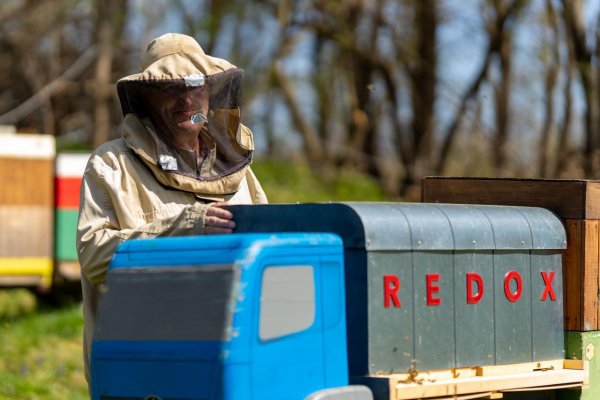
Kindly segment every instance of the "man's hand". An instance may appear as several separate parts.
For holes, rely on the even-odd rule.
[[[219,202],[217,203],[213,203],[207,210],[205,218],[204,234],[225,234],[232,233],[236,223],[233,220],[233,214],[229,211],[221,207],[228,205],[226,202]]]

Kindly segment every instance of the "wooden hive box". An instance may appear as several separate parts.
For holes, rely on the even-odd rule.
[[[600,329],[599,291],[600,245],[600,181],[586,180],[548,180],[538,179],[433,177],[428,177],[422,180],[421,201],[431,203],[449,203],[511,205],[541,207],[551,210],[563,220],[567,235],[567,249],[564,256],[565,324],[566,329],[578,331],[592,331]]]
[[[53,190],[53,179],[55,144],[53,136],[37,134],[0,134],[0,286],[15,285],[37,286],[45,290],[51,285],[53,260],[53,213],[54,205]]]
[[[54,247],[57,272],[56,277],[65,278],[69,280],[80,280],[80,270],[76,248],[76,240],[78,213],[80,198],[80,188],[83,174],[90,154],[86,153],[61,153],[56,156],[55,163],[55,207],[54,222],[55,234]]]

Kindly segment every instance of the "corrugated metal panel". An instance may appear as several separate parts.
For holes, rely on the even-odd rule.
[[[531,232],[534,249],[562,249],[566,248],[566,236],[564,226],[559,218],[549,211],[541,208],[525,207],[521,207],[517,209],[528,220]]]
[[[361,233],[365,235],[366,246],[370,249],[377,250],[381,249],[396,250],[412,249],[412,238],[410,232],[409,222],[397,203],[349,203],[346,205],[334,205],[337,207],[350,207],[353,212],[359,217],[362,224]]]
[[[496,251],[494,255],[494,294],[495,304],[494,308],[495,332],[496,364],[506,364],[532,361],[532,325],[531,302],[530,259],[528,252]],[[507,289],[516,296],[519,290],[517,276],[521,281],[520,294],[517,301],[509,301],[506,293]],[[516,279],[508,279],[510,272]]]
[[[557,350],[561,351],[558,358],[564,358],[564,341],[565,331],[563,313],[563,283],[561,263],[562,259],[560,253],[539,251],[531,255],[532,311],[532,326],[533,360],[549,360],[557,358]]]
[[[566,248],[566,238],[562,224],[554,214],[545,209],[524,207],[407,203],[345,203],[355,211],[363,225],[367,250],[469,250],[514,249],[558,249]]]
[[[414,350],[414,294],[412,285],[413,279],[412,256],[411,252],[394,252],[390,253],[376,252],[369,252],[368,257],[369,274],[368,279],[368,290],[370,299],[380,299],[380,301],[372,300],[369,305],[368,320],[368,338],[369,370],[369,374],[388,373],[408,370],[411,366]],[[387,278],[393,280],[388,284],[402,283],[397,292],[397,298],[390,298],[386,299],[381,296],[382,284]],[[395,307],[392,303],[397,300],[400,307]],[[385,307],[386,300],[389,305]]]
[[[456,337],[456,364],[464,366],[477,365],[488,365],[495,362],[494,337],[493,258],[492,251],[476,252],[461,251],[454,254],[455,303]],[[467,297],[467,286],[471,286],[469,290],[474,299],[469,303]]]
[[[490,221],[483,210],[473,207],[458,205],[446,205],[444,206],[437,206],[440,211],[445,215],[449,222],[453,231],[454,241],[453,248],[461,250],[487,250],[495,248],[494,239],[494,233]]]
[[[566,248],[566,242],[564,230],[559,219],[549,211],[542,209],[532,209],[524,207],[494,206],[475,206],[444,204],[400,203],[326,203],[320,204],[230,206],[236,217],[236,232],[258,232],[281,231],[295,232],[322,231],[337,233],[342,237],[346,248],[364,248],[368,251],[389,250],[473,250]]]
[[[415,302],[414,307],[414,341],[415,347],[413,356],[416,361],[416,368],[422,370],[451,368],[455,366],[455,321],[453,317],[455,312],[454,295],[454,281],[452,263],[452,254],[448,252],[413,252],[413,286]],[[430,283],[432,287],[437,287],[438,291],[432,291],[432,299],[439,299],[439,304],[434,306],[428,304],[427,275],[440,277]]]

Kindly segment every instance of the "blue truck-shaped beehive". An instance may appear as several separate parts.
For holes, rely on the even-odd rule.
[[[395,203],[330,203],[286,205],[232,206],[237,225],[235,234],[128,241],[121,246],[112,260],[100,309],[92,350],[92,399],[278,399],[401,399],[491,393],[515,389],[539,389],[584,384],[587,374],[582,368],[565,368],[561,251],[566,247],[565,231],[558,217],[541,208]],[[500,368],[507,365],[532,366],[524,375],[502,380],[485,368]],[[423,380],[423,371],[453,371],[448,384],[441,377]],[[456,383],[464,377],[472,380]]]

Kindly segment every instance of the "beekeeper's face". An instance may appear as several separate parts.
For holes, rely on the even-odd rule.
[[[156,114],[170,131],[175,134],[198,133],[199,129],[206,123],[206,119],[196,115],[200,112],[204,118],[208,115],[208,90],[206,86],[187,86],[182,83],[170,83],[153,85],[150,92],[149,101],[150,105]]]

